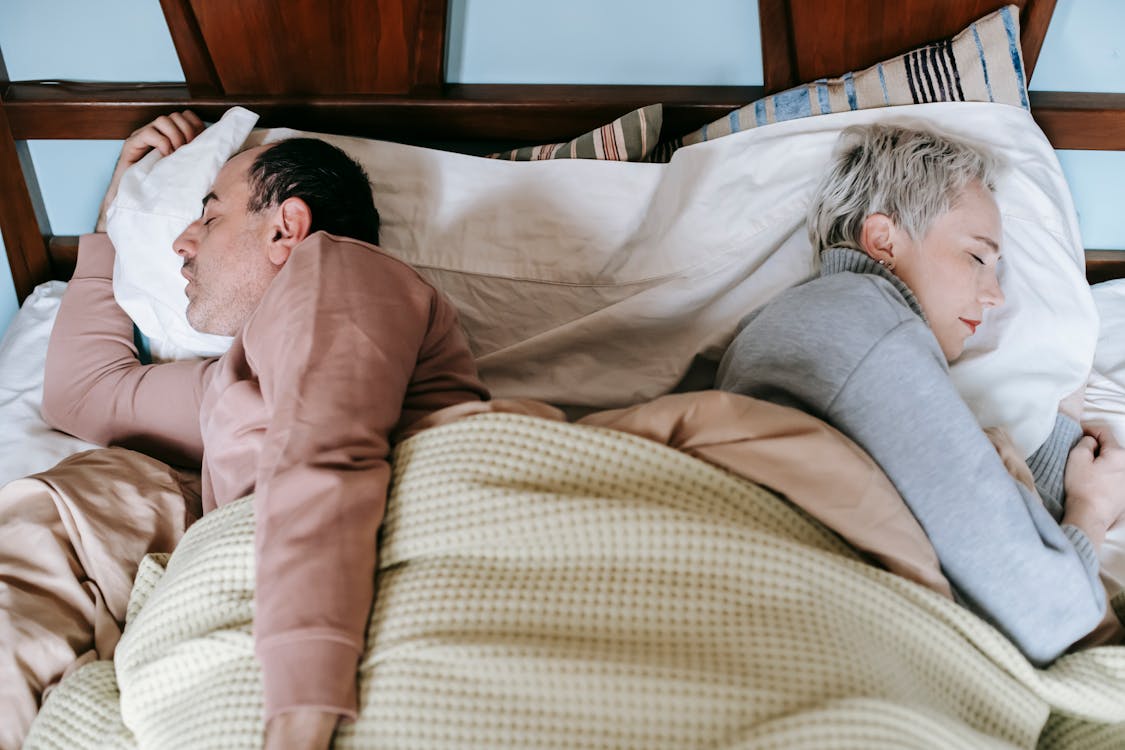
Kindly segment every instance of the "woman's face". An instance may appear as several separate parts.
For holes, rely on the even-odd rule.
[[[918,241],[912,240],[906,232],[894,226],[893,250],[894,272],[914,293],[948,361],[952,362],[963,352],[966,341],[981,323],[984,310],[1004,304],[1004,297],[998,282],[997,273],[1002,237],[1000,213],[992,193],[982,183],[974,182],[967,187],[951,209],[936,220],[926,235]]]

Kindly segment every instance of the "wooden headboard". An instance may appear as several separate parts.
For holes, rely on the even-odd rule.
[[[243,105],[261,114],[260,124],[396,140],[410,143],[500,141],[516,144],[564,141],[644,104],[665,102],[664,135],[673,138],[718,118],[738,106],[804,81],[863,67],[932,40],[949,37],[978,18],[1008,3],[998,0],[759,0],[765,86],[696,87],[670,86],[449,85],[443,80],[447,0],[161,0],[163,11],[185,75],[185,83],[74,83],[51,81],[10,81],[0,58],[0,226],[20,301],[41,281],[70,276],[76,251],[76,238],[52,236],[24,142],[29,139],[121,139],[159,115],[189,107],[205,119],[216,119],[230,106]],[[1125,94],[1031,93],[1032,114],[1057,149],[1125,150]],[[1025,67],[1031,78],[1056,0],[1011,0],[1019,6]],[[1125,253],[1086,250],[1090,281],[1125,276]]]

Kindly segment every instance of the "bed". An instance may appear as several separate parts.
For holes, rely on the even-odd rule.
[[[401,444],[381,543],[377,599],[360,668],[360,718],[338,731],[336,746],[519,747],[1119,747],[1125,740],[1125,655],[1116,647],[1088,648],[1037,671],[995,630],[951,601],[928,544],[891,544],[920,534],[883,494],[864,507],[836,478],[805,469],[841,447],[810,427],[697,388],[692,380],[726,345],[739,316],[816,271],[800,226],[810,185],[842,126],[891,118],[923,121],[988,142],[1017,166],[1000,198],[1009,243],[1028,250],[1004,272],[1013,314],[995,321],[954,375],[983,423],[1004,425],[1027,453],[1041,439],[1055,402],[1091,372],[1086,410],[1121,430],[1125,399],[1112,284],[1090,291],[1088,284],[1125,276],[1116,254],[1084,248],[1052,148],[1125,149],[1125,106],[1117,96],[1025,92],[1055,3],[916,2],[761,1],[765,86],[737,88],[447,85],[441,80],[446,4],[440,0],[341,2],[324,15],[295,0],[304,35],[295,41],[272,23],[267,4],[162,0],[187,85],[7,83],[0,98],[0,222],[23,309],[0,347],[0,482],[43,470],[90,445],[49,430],[38,415],[47,335],[77,249],[76,238],[51,237],[37,218],[34,184],[21,169],[21,141],[30,138],[120,138],[162,113],[189,107],[216,124],[183,161],[148,159],[119,199],[110,229],[119,253],[119,298],[162,358],[210,351],[162,307],[179,265],[147,266],[127,248],[173,234],[183,208],[170,184],[211,179],[191,164],[218,164],[247,138],[271,140],[298,130],[329,136],[367,166],[385,223],[384,246],[417,266],[457,304],[483,375],[501,401],[478,414],[458,414]],[[172,556],[146,556],[136,577],[116,658],[84,664],[51,693],[28,741],[31,747],[253,747],[261,741],[261,696],[251,648],[252,504],[246,499],[205,517]],[[1103,559],[1111,592],[1123,588],[1122,544],[1109,543]],[[1050,373],[1027,370],[1030,354],[1047,346],[1057,355]],[[347,28],[338,66],[324,41],[328,28]],[[145,469],[122,451],[106,458],[123,477]],[[798,427],[807,439],[779,460],[778,441]],[[468,498],[475,504],[471,523],[449,509]],[[58,481],[59,503],[74,489]]]

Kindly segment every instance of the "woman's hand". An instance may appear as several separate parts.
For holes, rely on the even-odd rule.
[[[1009,435],[1002,427],[990,427],[983,430],[992,443],[1008,472],[1016,481],[1021,483],[1034,493],[1037,493],[1034,477],[1026,461],[1013,444]]]
[[[96,232],[106,232],[106,215],[109,207],[116,195],[120,181],[125,171],[154,148],[166,157],[183,145],[193,140],[205,127],[203,122],[189,110],[158,117],[152,122],[133,132],[125,141],[101,207],[95,227]]]
[[[1065,471],[1066,509],[1063,520],[1083,530],[1096,548],[1100,548],[1106,531],[1125,514],[1125,449],[1116,440],[1106,426],[1083,426],[1088,432],[1070,452]]]

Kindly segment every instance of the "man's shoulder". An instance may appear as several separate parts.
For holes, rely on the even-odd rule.
[[[384,298],[408,298],[428,307],[444,300],[441,292],[412,265],[388,251],[376,245],[356,239],[319,231],[312,234],[296,247],[275,283],[287,295],[293,294],[285,287],[315,285],[330,290],[352,290]]]

